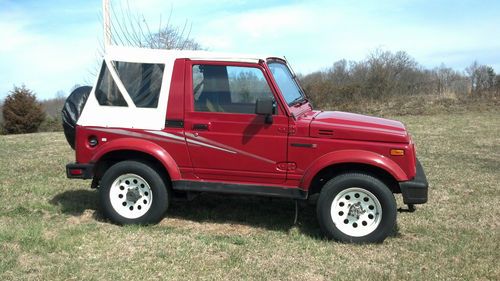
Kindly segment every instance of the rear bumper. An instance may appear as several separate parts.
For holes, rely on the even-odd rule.
[[[66,173],[68,178],[85,179],[93,179],[94,164],[86,164],[70,163],[66,165]]]
[[[421,164],[417,158],[416,169],[416,176],[412,180],[408,181],[401,182],[399,183],[401,192],[403,197],[403,202],[406,204],[423,204],[427,202],[428,198],[428,183],[426,178],[425,173]]]

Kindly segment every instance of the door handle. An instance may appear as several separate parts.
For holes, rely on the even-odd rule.
[[[192,128],[194,129],[192,130],[204,131],[208,131],[209,129],[209,125],[207,124],[194,124]]]

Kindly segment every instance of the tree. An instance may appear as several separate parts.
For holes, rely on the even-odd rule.
[[[204,50],[203,46],[194,39],[190,37],[192,26],[188,21],[184,21],[184,25],[178,26],[171,23],[172,13],[172,8],[166,22],[162,21],[160,16],[160,23],[157,29],[152,29],[146,20],[145,16],[135,11],[127,0],[124,5],[122,0],[115,4],[110,1],[110,30],[108,35],[111,37],[111,44],[117,46],[157,49],[178,50]],[[102,60],[98,60],[94,69],[90,71],[91,76],[84,80],[84,85],[91,85],[95,77],[99,73]],[[100,52],[105,54],[104,43],[100,47]],[[76,87],[76,85],[70,92],[71,93]],[[104,21],[104,15],[102,20]]]
[[[495,84],[495,92],[498,96],[500,93],[500,75],[496,75]]]
[[[38,102],[34,93],[23,85],[20,87],[15,87],[5,99],[2,112],[4,120],[4,132],[8,134],[31,133],[36,132],[45,118],[45,114],[40,103]]]
[[[366,68],[368,69],[367,76],[365,83],[365,87],[370,90],[365,92],[373,98],[379,98],[394,95],[417,94],[418,92],[412,86],[417,83],[418,63],[404,51],[399,51],[395,53],[378,49],[369,55],[364,63]]]
[[[495,77],[496,75],[494,70],[492,67],[485,65],[479,65],[475,60],[470,66],[466,68],[466,73],[469,75],[471,83],[471,89],[472,93],[482,93],[488,91],[493,90],[495,85]]]
[[[464,77],[458,72],[449,67],[446,67],[443,63],[438,67],[434,68],[431,73],[431,74],[435,81],[435,90],[438,95],[442,95],[453,92],[456,93],[461,93],[466,91],[463,88]]]
[[[171,25],[172,11],[171,9],[168,19],[165,23],[160,22],[158,29],[151,29],[143,15],[133,11],[128,0],[125,6],[121,4],[115,5],[111,5],[111,42],[115,45],[146,48],[159,49],[194,50],[201,50],[203,46],[190,37],[192,27],[187,21],[181,26]]]
[[[3,114],[0,114],[0,135],[3,134]],[[3,103],[4,102],[0,101],[0,112],[3,112]]]

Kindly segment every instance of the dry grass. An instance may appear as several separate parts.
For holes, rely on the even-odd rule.
[[[174,202],[166,217],[159,225],[148,227],[119,227],[103,221],[98,210],[96,191],[89,189],[89,181],[65,180],[64,165],[74,158],[61,133],[46,133],[0,137],[0,279],[5,280],[115,280],[126,279],[137,280],[178,279],[237,280],[241,279],[302,280],[362,279],[377,280],[499,280],[500,236],[499,184],[500,180],[500,114],[499,110],[482,113],[475,113],[401,117],[417,141],[419,156],[426,169],[431,186],[429,203],[419,208],[415,214],[399,213],[399,232],[379,245],[346,245],[325,240],[320,236],[313,206],[302,206],[298,225],[293,225],[293,202],[267,198],[203,195],[190,202]]]

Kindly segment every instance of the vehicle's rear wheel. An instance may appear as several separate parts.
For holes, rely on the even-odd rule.
[[[393,231],[396,222],[397,208],[396,202],[392,193],[384,183],[376,178],[366,174],[356,173],[348,173],[337,176],[326,183],[320,194],[317,206],[317,214],[320,226],[323,231],[328,237],[342,242],[363,243],[374,243],[381,242]]]
[[[170,192],[164,181],[158,172],[153,168],[145,163],[134,161],[123,161],[112,166],[106,171],[101,180],[100,185],[100,203],[103,214],[113,222],[119,224],[153,224],[159,222],[163,217],[168,207],[170,198]]]

